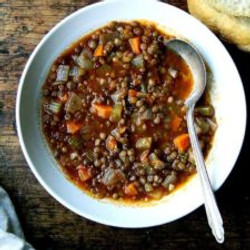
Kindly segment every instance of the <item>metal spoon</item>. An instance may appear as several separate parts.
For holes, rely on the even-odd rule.
[[[190,139],[194,154],[197,171],[199,175],[203,194],[205,207],[209,226],[218,243],[224,243],[224,234],[223,221],[214,196],[213,192],[206,169],[204,159],[202,153],[195,130],[194,123],[193,114],[195,105],[203,93],[205,89],[206,85],[206,71],[203,59],[202,58],[193,46],[181,40],[177,39],[173,39],[166,44],[168,48],[174,51],[182,57],[188,65],[192,73],[194,82],[194,86],[192,92],[188,97],[185,102],[187,109],[187,125]]]

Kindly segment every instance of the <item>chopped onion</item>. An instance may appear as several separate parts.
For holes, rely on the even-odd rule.
[[[105,173],[102,179],[103,184],[108,186],[113,185],[125,179],[125,177],[124,173],[120,170],[116,170],[112,168],[108,168]]]
[[[68,80],[69,72],[70,67],[67,65],[59,65],[57,71],[57,77],[56,81],[59,82],[61,81],[66,82]]]
[[[200,127],[201,131],[201,133],[207,133],[209,131],[210,125],[204,118],[200,117],[201,118],[196,118],[197,125]]]
[[[162,169],[165,165],[165,163],[159,159],[157,155],[154,153],[152,153],[149,155],[149,159],[151,163],[155,169]]]
[[[168,73],[172,76],[170,77],[176,78],[178,73],[178,71],[172,67],[171,66],[168,70]]]
[[[89,69],[93,69],[94,67],[93,63],[85,56],[84,55],[80,55],[80,56],[76,58],[76,63],[82,68],[87,70]]]
[[[147,108],[141,116],[139,114],[139,118],[142,120],[152,120],[153,118],[153,114],[151,109],[149,107],[148,110]]]
[[[145,150],[145,152],[144,150],[140,156],[140,161],[143,163],[148,163],[148,156],[150,152],[149,150]]]
[[[132,60],[132,64],[136,67],[138,68],[142,68],[144,66],[144,62],[143,55],[139,55],[137,56]]]
[[[90,70],[88,69],[93,69],[94,67],[93,61],[92,63],[90,59],[92,56],[92,54],[91,50],[87,49],[88,48],[84,48],[80,55],[75,57],[73,57],[74,61],[83,69]]]
[[[81,68],[77,66],[75,66],[69,71],[69,75],[72,76],[76,76],[77,77],[85,75],[86,72],[85,69]]]
[[[214,122],[209,118],[206,119],[210,126],[213,131],[215,131],[217,128],[217,124]]]
[[[81,99],[77,94],[73,93],[72,93],[69,97],[66,104],[65,105],[66,112],[69,112],[73,113],[81,109],[82,105]]]
[[[90,59],[91,57],[92,59],[93,54],[91,50],[92,49],[87,48],[83,48],[82,53],[81,51],[81,55],[83,55]]]
[[[70,159],[73,160],[77,159],[78,157],[78,153],[76,152],[72,152],[70,155]]]
[[[118,132],[117,128],[116,128],[111,131],[111,135],[113,135],[116,139],[120,139],[120,134]]]
[[[195,122],[194,124],[195,126],[195,130],[198,135],[201,134],[202,130],[199,125]]]
[[[122,98],[126,96],[126,90],[124,89],[120,89],[112,95],[111,96],[111,97],[115,104],[116,103],[121,102]]]

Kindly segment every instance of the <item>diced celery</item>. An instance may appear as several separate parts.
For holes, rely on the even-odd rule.
[[[113,121],[117,122],[121,119],[122,115],[123,106],[120,104],[116,104],[112,110],[112,114],[111,114]]]
[[[152,137],[144,137],[146,138],[141,138],[138,140],[137,140],[136,144],[136,148],[139,149],[143,150],[148,149],[150,149],[152,144]]]
[[[71,137],[68,139],[68,143],[74,148],[79,148],[82,144],[82,140],[79,138],[74,137]]]
[[[93,156],[93,152],[91,151],[87,151],[86,153],[85,151],[85,156],[91,161],[93,161],[94,157]]]
[[[143,93],[147,93],[147,88],[145,83],[142,83],[141,86],[141,90]]]
[[[197,112],[201,115],[206,116],[210,116],[214,115],[214,110],[212,106],[201,106],[203,107],[198,107],[195,109],[196,111]]]
[[[60,113],[62,106],[62,104],[57,102],[52,102],[46,106],[46,111],[50,112],[48,113],[58,114]]]

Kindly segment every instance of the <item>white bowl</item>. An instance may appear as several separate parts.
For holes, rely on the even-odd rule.
[[[137,228],[158,225],[175,220],[189,213],[201,205],[203,201],[198,176],[193,177],[188,183],[159,202],[145,206],[130,206],[113,203],[109,201],[100,201],[87,195],[66,179],[51,155],[41,131],[40,114],[41,87],[44,82],[49,69],[53,61],[68,46],[82,36],[96,28],[100,27],[113,20],[125,20],[144,19],[156,22],[169,33],[179,34],[195,45],[203,56],[213,74],[211,94],[213,103],[215,107],[218,126],[213,145],[206,162],[212,185],[215,190],[221,186],[231,171],[238,157],[244,137],[246,122],[246,107],[244,91],[241,80],[234,63],[223,45],[210,30],[190,15],[173,6],[152,0],[139,0],[135,1],[119,0],[113,0],[99,3],[83,8],[66,18],[58,24],[43,38],[30,57],[21,78],[17,95],[16,112],[17,128],[21,146],[26,159],[31,169],[39,181],[52,196],[65,206],[78,214],[94,221],[113,226]]]

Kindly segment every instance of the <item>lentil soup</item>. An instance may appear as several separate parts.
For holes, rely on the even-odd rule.
[[[184,101],[194,86],[191,72],[184,60],[178,55],[166,48],[165,44],[173,36],[163,33],[153,24],[136,21],[132,22],[113,22],[101,28],[82,38],[56,59],[51,68],[43,88],[42,115],[42,127],[49,146],[65,175],[82,189],[97,198],[107,198],[124,200],[143,201],[159,199],[173,191],[181,184],[187,181],[188,177],[194,174],[196,170],[186,125]],[[208,98],[202,98],[195,110],[195,124],[204,155],[208,154],[216,128],[216,124],[213,107]]]

